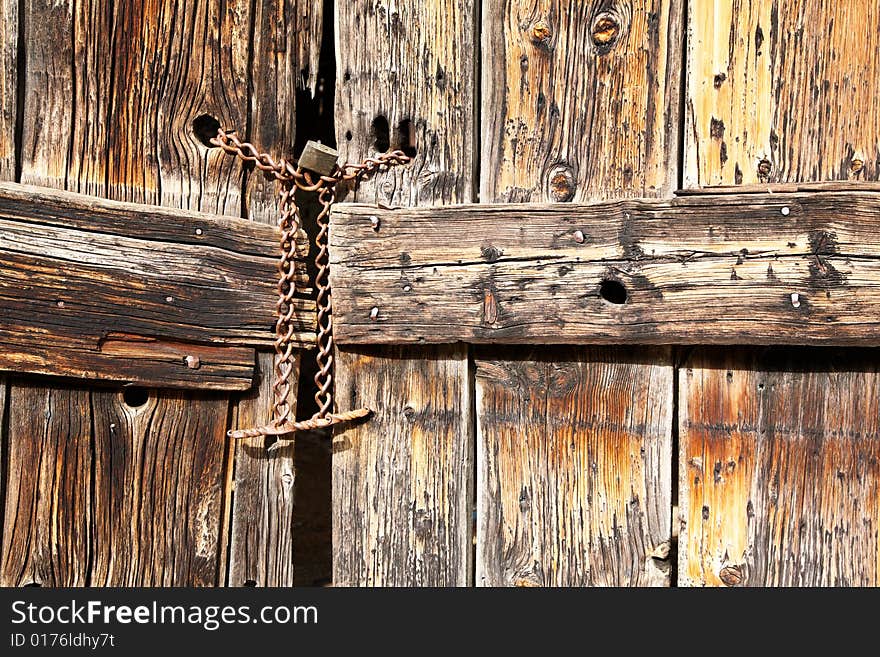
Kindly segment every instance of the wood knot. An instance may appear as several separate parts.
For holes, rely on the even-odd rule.
[[[618,39],[621,31],[621,26],[618,17],[612,13],[608,12],[602,12],[595,17],[592,23],[591,32],[593,42],[596,47],[599,54],[605,54],[611,49]]]
[[[540,19],[535,21],[530,30],[529,35],[531,41],[534,46],[543,49],[549,49],[553,34],[550,24],[545,19]]]
[[[729,565],[722,568],[719,573],[720,580],[727,586],[741,586],[745,580],[745,576],[744,567],[741,565]]]
[[[556,202],[566,202],[571,201],[575,193],[576,186],[572,170],[567,165],[560,165],[551,170],[549,178],[549,193],[551,198]]]
[[[762,158],[758,163],[757,167],[757,171],[759,178],[760,182],[768,182],[770,174],[772,170],[772,164],[767,158]]]
[[[850,173],[853,175],[857,175],[863,171],[864,165],[864,161],[859,158],[853,158],[850,163]]]

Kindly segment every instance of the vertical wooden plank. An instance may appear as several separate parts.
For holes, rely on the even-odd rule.
[[[16,181],[16,138],[18,56],[18,0],[0,0],[0,180]]]
[[[93,457],[92,420],[88,391],[80,388],[61,389],[26,383],[16,383],[9,388],[6,506],[3,529],[3,559],[0,565],[0,580],[3,586],[47,585],[61,584],[80,587],[89,583],[89,566],[94,543],[92,525],[95,505],[90,490]]]
[[[339,400],[377,410],[370,423],[341,433],[334,442],[334,583],[338,586],[446,586],[467,585],[471,575],[470,480],[472,469],[467,352],[457,347],[441,346],[414,352],[404,348],[340,351],[339,371],[346,374],[337,381]]]
[[[690,187],[742,183],[861,179],[877,180],[880,173],[880,99],[874,90],[880,74],[880,5],[873,0],[838,2],[834,0],[724,0],[689,4],[688,65],[685,164],[685,185]]]
[[[682,509],[679,566],[682,585],[877,585],[877,521],[876,388],[878,363],[876,352],[794,350],[759,357],[752,353],[699,352],[690,362],[681,383],[680,505]],[[691,3],[688,50],[686,184],[693,186],[721,183],[877,179],[880,156],[880,76],[880,6],[866,0],[844,3],[821,0],[750,0],[743,2]]]
[[[677,0],[616,0],[612,1],[483,0],[483,70],[481,200],[510,202],[573,201],[611,198],[667,195],[678,183],[677,177],[681,18],[681,3]]]
[[[203,113],[215,116],[225,125],[243,125],[247,116],[247,53],[251,2],[245,1],[198,0],[183,7],[171,0],[119,1],[24,0],[26,56],[24,90],[25,116],[33,118],[23,126],[22,181],[114,198],[241,215],[241,167],[216,150],[209,151],[192,132],[191,122]],[[229,399],[215,395],[96,390],[51,384],[25,384],[11,388],[9,459],[23,466],[10,467],[4,513],[2,584],[197,585],[217,584]],[[58,524],[53,513],[62,507],[69,523]],[[46,490],[55,496],[36,506],[28,500],[42,499]]]
[[[668,555],[671,537],[671,404],[673,369],[669,350],[535,350],[527,357],[505,350],[477,351],[478,512],[477,545],[478,584],[489,585],[669,585]],[[629,0],[562,3],[484,0],[481,201],[535,202],[666,195],[677,185],[677,169],[682,10],[678,0]]]
[[[339,149],[344,161],[357,162],[377,152],[399,148],[414,156],[414,162],[368,182],[343,200],[401,206],[429,205],[472,202],[476,175],[475,148],[476,52],[476,8],[473,0],[433,0],[412,4],[384,0],[336,2],[337,70],[336,120]]]
[[[493,359],[490,351],[478,350],[476,388],[478,428],[478,530],[477,581],[484,586],[660,586],[669,584],[671,463],[673,406],[669,347],[648,351],[635,349],[541,349],[523,358]]]
[[[683,585],[736,586],[878,586],[880,499],[880,372],[874,352],[827,350],[777,350],[700,351],[692,357],[680,380],[681,495],[680,580]]]
[[[466,585],[471,581],[472,444],[467,350],[463,345],[438,349],[338,349],[336,369],[337,405],[342,409],[365,404],[377,412],[370,422],[339,432],[334,441],[333,500],[334,582],[338,585]],[[475,91],[476,9],[473,0],[432,0],[422,3],[400,3],[384,0],[336,2],[337,66],[337,139],[344,160],[355,161],[387,148],[401,148],[415,157],[412,164],[378,177],[344,199],[400,205],[425,205],[473,201],[475,170]]]
[[[290,586],[294,585],[293,540],[295,470],[293,442],[268,452],[265,439],[237,440],[235,447],[234,490],[231,509],[231,532],[227,581],[228,585]],[[293,157],[296,121],[295,106],[297,84],[306,84],[314,92],[322,36],[323,4],[322,0],[263,0],[255,4],[251,72],[251,82],[249,138],[262,149],[289,158]],[[272,386],[274,355],[258,354],[258,384],[251,393],[237,400],[234,406],[233,428],[243,428],[262,424],[271,416],[273,400]],[[279,191],[275,179],[255,171],[248,176],[245,199],[249,218],[266,223],[277,223]],[[295,374],[298,380],[299,354]],[[295,409],[296,399],[290,402]]]

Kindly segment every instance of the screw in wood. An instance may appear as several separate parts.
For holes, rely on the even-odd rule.
[[[174,300],[173,296],[167,296],[165,300],[169,303],[172,303]]]
[[[379,312],[379,308],[377,307],[373,307],[370,312],[370,319],[374,321],[377,319]]]
[[[406,292],[410,292],[412,289],[410,285],[406,285],[403,287],[403,291]]]
[[[188,355],[183,359],[188,368],[193,369],[199,369],[200,365],[200,357],[192,355]]]
[[[195,228],[195,233],[197,236],[201,236],[203,234],[203,230],[201,228],[197,228],[196,230]]]
[[[574,233],[574,240],[579,244],[583,244],[585,241],[585,237],[584,233],[580,230],[576,230]]]
[[[788,216],[790,213],[790,208],[787,206],[785,206],[781,208],[781,214],[784,216]]]

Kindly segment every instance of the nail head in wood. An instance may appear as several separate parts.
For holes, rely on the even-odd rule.
[[[374,215],[369,218],[372,229],[374,232],[378,232],[380,227],[380,221],[378,217]]]
[[[781,214],[784,216],[788,216],[790,213],[790,208],[787,206],[785,206],[781,208]]]
[[[377,319],[379,312],[379,308],[377,307],[372,307],[370,313],[370,319],[374,321]]]

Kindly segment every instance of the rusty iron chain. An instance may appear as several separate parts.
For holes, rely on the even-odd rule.
[[[313,172],[285,159],[275,160],[268,154],[259,152],[252,144],[240,141],[235,133],[220,129],[210,142],[228,153],[274,176],[281,186],[279,227],[281,232],[277,290],[275,351],[277,355],[274,371],[273,396],[273,418],[263,426],[230,431],[228,435],[237,439],[284,435],[298,431],[318,429],[367,417],[372,412],[365,408],[333,413],[333,341],[332,298],[329,282],[329,254],[327,244],[330,210],[335,198],[335,186],[342,182],[356,183],[376,173],[385,171],[394,166],[408,163],[411,159],[399,150],[365,159],[361,164],[334,165],[332,173],[325,175]],[[315,240],[317,251],[315,262],[317,270],[315,278],[317,316],[316,359],[318,370],[315,375],[317,412],[308,420],[296,421],[290,402],[294,364],[294,314],[296,247],[295,239],[302,222],[294,197],[296,189],[317,193],[321,208],[317,218],[318,230]]]

